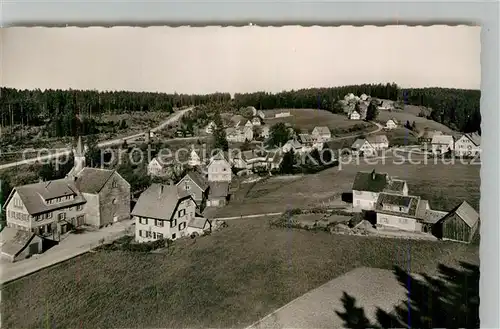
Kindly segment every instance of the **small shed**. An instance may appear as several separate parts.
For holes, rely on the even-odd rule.
[[[187,228],[187,232],[189,236],[203,235],[206,232],[211,231],[212,226],[210,221],[204,217],[200,215],[196,214],[195,218],[191,219],[188,223]]]
[[[43,238],[29,231],[18,230],[10,227],[5,227],[0,233],[0,245],[2,258],[6,259],[13,262],[27,258],[35,254],[43,253]]]
[[[478,228],[479,222],[479,215],[474,208],[473,208],[465,201],[464,201],[436,223],[433,229],[435,236],[443,240],[448,240],[466,243],[470,243],[472,240]]]

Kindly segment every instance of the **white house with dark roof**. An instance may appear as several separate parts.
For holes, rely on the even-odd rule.
[[[331,137],[331,133],[328,127],[324,126],[318,126],[314,128],[311,134],[317,140],[322,142],[326,142],[330,140],[332,136]]]
[[[41,235],[46,235],[58,233],[65,233],[71,225],[78,226],[85,223],[85,216],[84,207],[86,200],[76,186],[75,180],[65,178],[61,179],[14,187],[7,199],[4,206],[6,214],[6,218],[7,226],[18,230],[31,232]]]
[[[481,153],[481,136],[477,133],[469,133],[461,136],[455,143],[454,148],[454,152],[455,156],[464,157],[473,157]]]
[[[391,119],[387,120],[385,127],[386,130],[391,130],[397,128],[397,121],[394,119]]]
[[[356,111],[355,110],[353,111],[349,114],[349,119],[352,120],[359,120],[361,119],[360,114]]]
[[[371,156],[375,154],[376,154],[376,150],[366,139],[362,139],[358,138],[352,145],[351,147],[351,151],[353,155],[362,155]]]
[[[406,181],[391,178],[387,173],[378,173],[374,170],[371,172],[358,172],[355,177],[352,188],[353,192],[353,209],[358,211],[363,210],[374,210],[375,208],[376,202],[381,192],[386,192],[405,196],[408,195],[408,187]]]
[[[449,135],[435,135],[432,137],[431,144],[432,152],[435,154],[443,154],[454,150],[454,140],[453,136]]]
[[[194,148],[193,148],[190,153],[189,159],[188,160],[188,164],[190,167],[194,167],[202,165],[201,164],[201,159],[200,157]]]
[[[135,221],[135,238],[137,242],[145,242],[166,239],[176,240],[177,238],[189,235],[188,226],[191,221],[197,221],[196,216],[196,202],[189,193],[182,189],[172,185],[153,184],[145,191],[140,196],[132,212],[132,215]]]

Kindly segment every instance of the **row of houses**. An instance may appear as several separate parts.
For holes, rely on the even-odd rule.
[[[438,131],[426,131],[418,140],[422,143],[430,143],[432,153],[437,154],[443,154],[451,151],[455,156],[464,157],[477,156],[481,151],[481,136],[477,133],[468,133],[464,134],[457,139],[456,139],[451,135],[445,135]]]
[[[117,171],[111,170],[85,167],[85,158],[83,151],[81,139],[79,138],[74,159],[75,163],[73,168],[65,178],[14,187],[6,200],[4,207],[6,214],[6,226],[1,233],[2,256],[14,261],[27,255],[41,252],[41,241],[45,238],[60,240],[61,236],[76,227],[84,225],[99,228],[130,218],[130,204],[131,200],[130,185]]]
[[[362,155],[371,156],[376,155],[377,152],[383,150],[388,149],[389,145],[388,139],[386,135],[370,135],[364,138],[359,138],[352,144],[351,148],[352,154],[357,155]]]
[[[355,177],[352,188],[353,198],[353,208],[357,211],[373,211],[376,215],[376,225],[383,227],[415,232],[431,233],[442,239],[470,243],[479,226],[479,215],[465,200],[449,212],[435,210],[431,209],[428,201],[423,199],[418,196],[410,195],[407,182],[403,180],[391,177],[386,173],[378,173],[374,170],[370,172],[358,172]]]

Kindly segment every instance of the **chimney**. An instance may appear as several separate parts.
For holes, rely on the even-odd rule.
[[[372,180],[375,180],[376,176],[376,173],[374,168],[371,174],[372,178]]]

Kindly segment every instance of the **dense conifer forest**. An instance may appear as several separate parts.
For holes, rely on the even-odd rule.
[[[140,111],[160,111],[171,112],[177,107],[215,103],[229,103],[236,108],[252,106],[262,110],[280,108],[316,108],[341,114],[342,108],[338,106],[338,100],[343,99],[346,94],[351,93],[359,96],[364,93],[375,98],[387,99],[411,105],[424,106],[431,109],[430,113],[422,114],[453,129],[464,132],[480,131],[480,90],[471,90],[436,88],[402,89],[395,84],[367,84],[326,88],[311,88],[274,93],[262,92],[235,94],[233,100],[228,92],[205,95],[172,94],[145,92],[128,92],[124,91],[108,92],[73,90],[20,90],[9,88],[0,88],[0,124],[5,127],[13,124],[30,125],[51,124],[54,136],[70,136],[92,134],[96,125],[95,118],[102,114],[111,113],[116,114]]]

